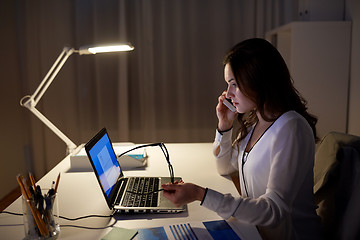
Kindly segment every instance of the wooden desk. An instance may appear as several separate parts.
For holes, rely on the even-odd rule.
[[[75,172],[70,169],[70,160],[69,156],[63,160],[40,180],[37,183],[44,188],[49,187],[52,181],[56,180],[58,173],[61,172],[61,177],[58,192],[59,211],[61,216],[72,218],[93,214],[106,215],[110,215],[111,211],[108,208],[93,172]],[[230,179],[222,177],[217,174],[215,162],[212,153],[212,143],[194,143],[192,144],[166,144],[170,155],[170,160],[174,168],[175,176],[181,176],[185,182],[191,182],[217,190],[226,193],[231,193],[236,196],[237,191]],[[186,212],[175,214],[125,214],[116,216],[117,222],[115,226],[134,229],[141,228],[157,227],[171,224],[193,222],[201,222],[211,220],[217,220],[221,219],[217,214],[201,206],[198,202],[188,204]],[[61,231],[59,239],[101,239],[111,228],[97,230],[93,230],[70,227],[65,227],[65,225],[71,225],[91,227],[97,228],[106,226],[114,222],[114,219],[92,218],[76,221],[59,220]],[[151,147],[146,149],[149,157],[147,167],[134,171],[128,171],[124,172],[125,176],[135,176],[139,175],[148,176],[168,176],[169,173],[166,161],[160,149],[156,147]],[[22,216],[14,216],[6,214],[0,214],[0,235],[2,239],[24,239],[24,229]],[[242,239],[261,239],[255,227],[243,224],[233,219],[239,227]],[[19,198],[5,210],[8,211],[22,213],[22,208],[21,198]]]

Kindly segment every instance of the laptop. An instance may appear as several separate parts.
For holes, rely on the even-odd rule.
[[[114,150],[106,128],[102,128],[85,146],[85,150],[89,159],[99,184],[109,208],[118,212],[139,213],[149,213],[153,212],[162,213],[168,213],[181,212],[185,210],[185,206],[176,207],[167,199],[163,195],[159,189],[161,188],[161,184],[165,184],[171,181],[170,177],[145,177],[140,176],[136,177],[125,177],[122,170]],[[176,182],[182,178],[175,178]]]

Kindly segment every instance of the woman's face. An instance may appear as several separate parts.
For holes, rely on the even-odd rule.
[[[227,98],[231,99],[233,104],[236,108],[237,112],[242,113],[248,112],[252,110],[256,107],[255,103],[243,94],[240,90],[237,84],[233,73],[230,65],[226,63],[224,70],[224,78],[228,85],[226,96],[226,98]]]

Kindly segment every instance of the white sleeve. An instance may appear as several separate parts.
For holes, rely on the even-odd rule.
[[[218,173],[221,175],[228,175],[238,170],[237,153],[237,146],[232,147],[232,129],[229,131],[225,132],[222,134],[217,130],[216,129],[215,139],[213,145],[213,154],[214,154],[217,166]],[[221,150],[216,155],[218,147]]]
[[[216,212],[219,216],[225,219],[232,217],[232,216],[249,224],[254,225],[263,225],[261,226],[271,225],[274,218],[280,218],[278,217],[280,214],[278,208],[271,208],[274,204],[270,198],[260,198],[256,199],[252,198],[243,198],[241,197],[235,198],[230,194],[223,194],[212,189],[208,189],[202,205],[203,206],[211,210]]]

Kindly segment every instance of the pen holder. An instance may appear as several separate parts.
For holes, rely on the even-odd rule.
[[[57,193],[51,195],[51,190],[47,191],[43,190],[43,192],[48,194],[41,195],[41,192],[38,196],[34,195],[29,201],[22,196],[23,216],[25,236],[25,239],[57,239],[60,233],[59,216]]]

